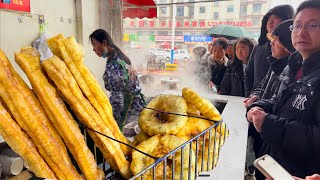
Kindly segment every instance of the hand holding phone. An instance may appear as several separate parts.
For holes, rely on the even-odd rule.
[[[278,180],[295,180],[283,167],[270,156],[266,154],[266,155],[263,156],[255,160],[254,163],[255,167],[268,179],[273,180],[271,179]]]

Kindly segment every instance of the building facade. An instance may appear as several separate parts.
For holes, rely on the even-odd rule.
[[[155,0],[157,6],[157,18],[149,19],[146,18],[142,19],[124,19],[123,23],[124,33],[124,43],[135,42],[132,44],[139,44],[140,40],[144,42],[143,44],[148,46],[160,44],[163,42],[170,42],[172,38],[173,20],[172,16],[175,15],[175,28],[174,26],[175,43],[178,44],[198,42],[203,43],[210,41],[210,38],[204,37],[204,32],[215,25],[224,24],[240,26],[248,30],[253,36],[253,38],[258,38],[260,30],[261,20],[263,16],[267,11],[269,7],[267,0],[240,0],[211,2],[200,0]]]

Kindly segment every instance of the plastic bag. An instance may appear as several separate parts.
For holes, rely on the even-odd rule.
[[[42,61],[50,58],[53,57],[53,54],[46,41],[48,38],[46,33],[44,32],[45,33],[41,33],[38,39],[37,39],[32,43],[32,47],[36,48],[39,51],[40,55],[40,60]]]

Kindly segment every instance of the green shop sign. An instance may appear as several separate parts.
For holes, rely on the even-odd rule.
[[[153,35],[148,36],[144,36],[132,34],[130,34],[129,38],[131,42],[135,42],[140,41],[140,42],[142,41],[147,42],[145,41],[150,42],[155,42],[155,36]]]

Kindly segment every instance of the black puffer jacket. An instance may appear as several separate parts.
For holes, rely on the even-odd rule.
[[[295,176],[302,177],[320,172],[320,52],[313,55],[302,63],[302,77],[299,81],[294,81],[294,78],[299,67],[300,60],[289,58],[289,67],[286,67],[283,73],[283,80],[278,93],[278,98],[273,105],[272,101],[256,102],[252,105],[262,107],[265,111],[270,113],[265,118],[261,128],[261,136],[265,142],[260,152],[260,155],[269,154],[277,161],[291,174]]]
[[[255,46],[253,50],[249,59],[248,64],[246,68],[245,79],[244,78],[245,84],[245,96],[248,97],[251,93],[253,89],[257,87],[257,86],[265,76],[267,73],[269,68],[269,64],[267,60],[267,57],[271,56],[271,47],[269,42],[268,42],[264,44],[260,46],[260,45]]]
[[[242,62],[236,58],[235,58],[233,62],[228,65],[226,70],[222,81],[220,87],[220,94],[223,95],[240,96],[244,97],[245,93],[244,88],[244,75]]]
[[[271,56],[271,50],[270,41],[268,41],[267,36],[267,22],[269,18],[271,15],[275,15],[283,20],[292,19],[294,15],[294,10],[292,6],[290,5],[278,5],[280,6],[276,6],[268,11],[264,16],[262,20],[261,31],[259,39],[258,38],[259,45],[256,46],[251,54],[246,71],[245,78],[245,83],[246,97],[247,97],[252,93],[251,91],[257,87],[257,86],[265,76],[267,73],[269,68],[269,64],[267,60],[267,57]]]
[[[279,77],[282,72],[287,65],[288,63],[288,58],[290,57],[287,57],[280,59],[279,60],[271,56],[267,58],[270,65],[268,72],[264,78],[257,87],[257,88],[254,89],[252,95],[254,95],[258,97],[260,99],[271,99],[273,94],[277,93],[278,90],[281,83],[281,81]]]
[[[225,55],[225,60],[223,64],[219,64],[215,62],[210,56],[209,65],[211,69],[211,80],[215,85],[218,91],[220,91],[220,85],[222,81],[226,70],[229,62],[228,58]]]

